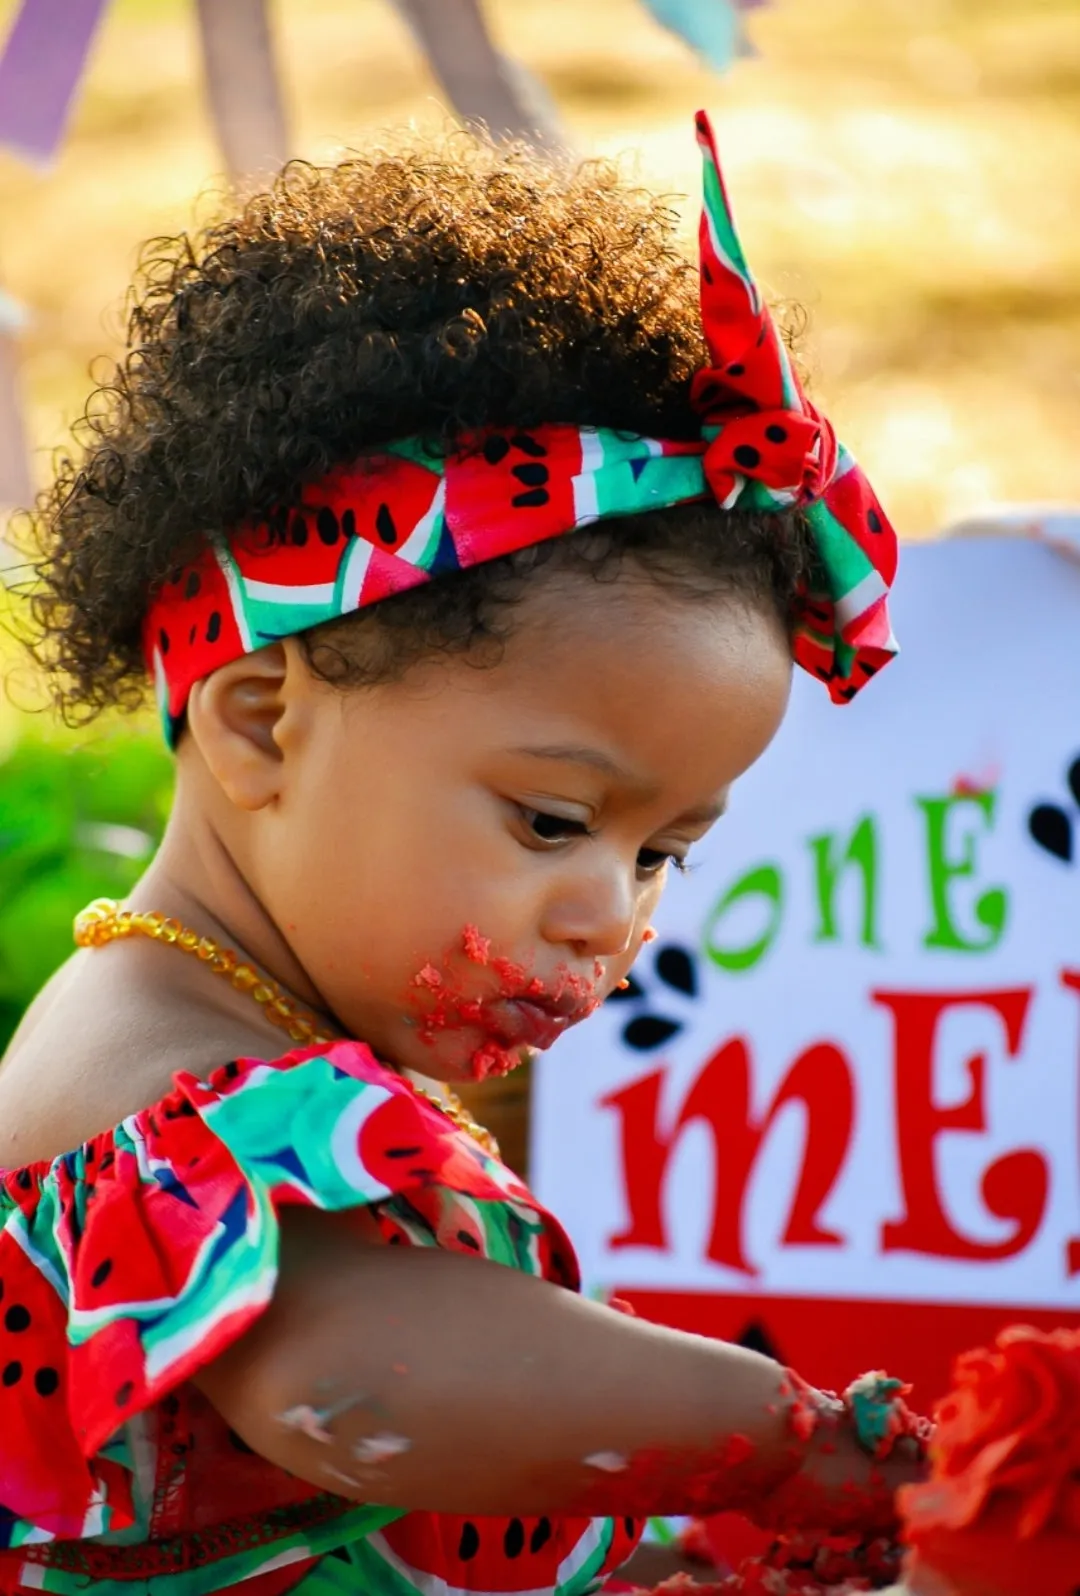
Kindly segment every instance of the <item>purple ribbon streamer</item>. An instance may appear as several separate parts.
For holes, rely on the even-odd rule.
[[[96,30],[108,0],[24,0],[0,58],[0,142],[37,164],[49,164],[56,156],[83,76]]]

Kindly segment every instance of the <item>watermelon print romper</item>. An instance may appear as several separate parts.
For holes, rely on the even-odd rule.
[[[177,1074],[171,1095],[53,1162],[0,1173],[0,1596],[44,1591],[63,1596],[206,1596],[239,1588],[244,1596],[415,1596],[452,1596],[458,1591],[586,1596],[634,1550],[642,1525],[625,1518],[465,1518],[355,1503],[300,1481],[249,1450],[190,1381],[258,1319],[275,1292],[280,1212],[289,1204],[330,1211],[367,1210],[388,1244],[443,1248],[482,1257],[574,1290],[579,1286],[575,1256],[562,1230],[515,1176],[355,1042],[333,1042],[291,1053],[273,1062],[248,1059],[221,1068],[208,1081]]]

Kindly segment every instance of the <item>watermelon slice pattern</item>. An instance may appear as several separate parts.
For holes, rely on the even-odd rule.
[[[602,428],[550,425],[529,429],[486,428],[445,458],[409,439],[340,469],[305,490],[298,505],[216,544],[156,593],[144,626],[144,646],[170,743],[174,743],[190,689],[197,680],[251,650],[351,612],[425,581],[573,531],[594,521],[714,497],[721,506],[773,510],[801,504],[815,538],[817,563],[802,598],[794,642],[795,661],[825,682],[834,701],[847,702],[897,651],[885,606],[897,565],[897,539],[865,477],[836,439],[832,427],[803,393],[779,332],[746,264],[721,175],[713,132],[705,113],[695,123],[703,162],[704,201],[699,235],[701,311],[710,364],[695,375],[691,393],[702,420],[701,439],[685,443],[627,436]]]
[[[370,1592],[445,1589],[500,1592],[549,1589],[560,1596],[588,1592],[630,1552],[639,1528],[633,1521],[574,1520],[482,1521],[482,1528],[428,1514],[360,1507],[327,1497],[247,1453],[238,1469],[239,1443],[188,1382],[253,1323],[273,1296],[277,1269],[278,1215],[288,1204],[333,1211],[367,1208],[387,1241],[461,1251],[578,1289],[577,1262],[564,1232],[513,1175],[357,1043],[332,1043],[292,1053],[271,1064],[253,1059],[228,1066],[205,1081],[179,1074],[169,1097],[53,1163],[0,1173],[0,1591],[98,1592],[131,1591],[131,1576],[152,1577],[159,1596],[211,1596],[284,1559],[297,1562],[297,1580],[316,1558],[360,1557]],[[264,1511],[251,1511],[262,1471]]]

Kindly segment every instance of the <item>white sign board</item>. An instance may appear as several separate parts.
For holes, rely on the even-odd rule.
[[[641,954],[633,988],[540,1061],[533,1094],[533,1185],[574,1237],[588,1288],[618,1292],[650,1317],[768,1347],[827,1384],[889,1359],[919,1380],[923,1397],[944,1386],[950,1355],[1011,1319],[1061,1323],[1080,1308],[1080,567],[1035,542],[977,539],[906,548],[892,614],[903,653],[851,706],[832,707],[820,686],[798,672],[789,717],[769,753],[735,790],[730,811],[696,853],[696,868],[671,882],[656,921],[661,937]]]

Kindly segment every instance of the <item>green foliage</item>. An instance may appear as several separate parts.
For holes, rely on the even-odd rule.
[[[149,862],[163,829],[171,795],[173,771],[171,759],[154,736],[123,729],[83,746],[25,733],[0,763],[0,1055],[32,997],[72,951],[72,919],[95,896],[123,897]]]

